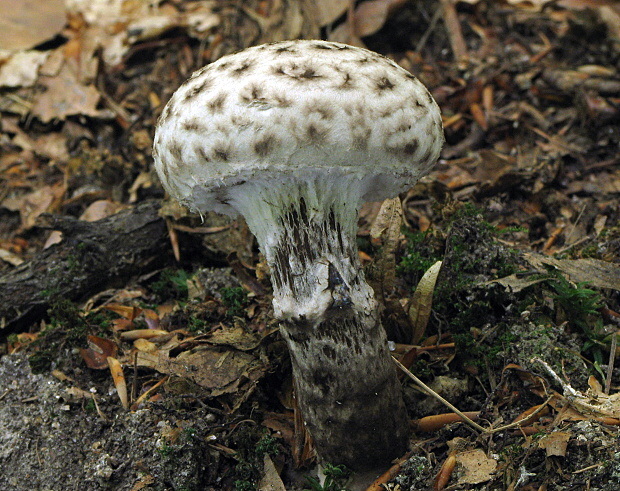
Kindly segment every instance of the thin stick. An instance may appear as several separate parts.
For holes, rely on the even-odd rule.
[[[519,420],[504,426],[499,427],[488,430],[489,433],[494,433],[521,426],[524,423],[532,419],[533,415],[534,416],[544,409],[554,397],[554,395],[550,395],[544,403],[540,405],[537,409],[527,416]]]
[[[553,398],[554,396],[550,396],[542,405],[529,415],[518,421],[499,427],[486,429],[475,422],[445,399],[434,391],[412,373],[394,357],[392,356],[394,363],[421,388],[429,395],[436,399],[450,409],[462,419],[466,423],[475,429],[486,434],[490,434],[499,432],[518,427],[525,422],[529,421],[534,416],[544,409]]]
[[[609,395],[611,388],[612,378],[615,361],[617,344],[617,340],[618,332],[614,332],[612,335],[608,365],[606,374],[605,385],[605,389],[604,391],[606,395]]]
[[[454,0],[441,0],[444,14],[444,20],[454,57],[456,62],[461,62],[468,58],[467,46],[462,31],[456,10]]]
[[[440,401],[443,404],[463,419],[463,421],[473,428],[483,433],[487,433],[489,431],[477,424],[449,402],[434,391],[425,384],[396,359],[392,356],[394,363],[410,378],[429,395]]]

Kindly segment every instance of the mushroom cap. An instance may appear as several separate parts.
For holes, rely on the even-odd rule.
[[[388,58],[368,50],[337,43],[314,40],[297,40],[280,42],[252,47],[220,59],[195,72],[174,94],[163,111],[156,129],[154,148],[155,167],[166,191],[195,212],[211,211],[236,215],[230,192],[245,192],[238,187],[257,180],[277,187],[278,180],[317,178],[332,181],[339,178],[358,179],[363,187],[359,195],[361,201],[379,200],[396,194],[412,186],[437,161],[444,139],[439,108],[429,92],[417,78]]]

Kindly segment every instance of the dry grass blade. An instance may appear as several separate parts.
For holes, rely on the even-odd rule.
[[[386,199],[382,204],[378,214],[371,227],[370,234],[373,244],[378,245],[378,249],[375,258],[375,263],[370,276],[369,281],[373,282],[373,288],[379,293],[380,297],[384,299],[391,293],[394,288],[396,275],[396,252],[399,245],[403,215],[402,205],[399,197]]]
[[[430,318],[433,296],[437,278],[443,261],[436,261],[424,274],[419,282],[409,305],[408,313],[413,330],[411,344],[417,345],[423,336]]]
[[[112,357],[108,357],[107,359],[109,366],[118,395],[122,405],[124,409],[128,409],[129,406],[128,401],[127,387],[122,367],[120,363],[117,359]]]

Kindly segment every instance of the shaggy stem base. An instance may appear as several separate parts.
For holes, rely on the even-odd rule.
[[[338,464],[344,464],[355,470],[366,470],[376,468],[402,455],[406,450],[408,431],[408,422],[394,366],[391,361],[384,330],[378,322],[369,328],[367,320],[355,315],[345,315],[326,320],[312,329],[292,321],[284,322],[280,330],[287,342],[292,361],[298,405],[322,461]]]

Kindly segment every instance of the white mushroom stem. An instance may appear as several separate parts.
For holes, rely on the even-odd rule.
[[[375,306],[372,291],[369,286],[359,280],[360,274],[355,241],[358,207],[365,183],[354,175],[337,177],[322,169],[314,175],[302,178],[288,177],[274,185],[273,181],[255,180],[240,193],[229,192],[230,202],[243,216],[257,239],[271,270],[274,293],[274,304],[275,314],[279,319],[304,322],[311,327],[321,322],[329,309],[342,307],[348,304],[364,309],[362,315],[372,315]]]
[[[336,177],[323,170],[308,178],[300,179],[290,177],[276,187],[266,181],[254,180],[249,192],[229,193],[230,203],[243,214],[250,228],[257,238],[271,270],[275,315],[283,321],[281,330],[290,350],[297,390],[298,404],[323,459],[361,469],[386,462],[402,453],[406,444],[407,420],[394,367],[390,360],[385,333],[379,321],[373,291],[365,281],[358,257],[356,238],[358,207],[365,188],[373,183],[352,175]]]

